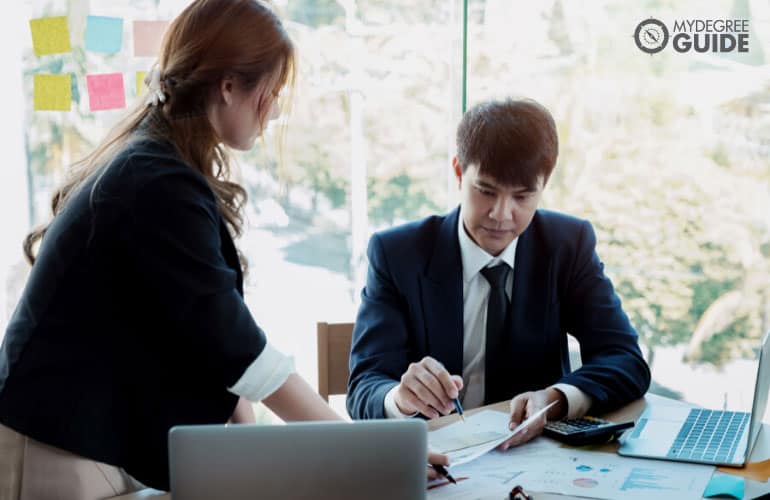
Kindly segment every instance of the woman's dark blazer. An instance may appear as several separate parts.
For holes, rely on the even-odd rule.
[[[213,193],[203,176],[182,162],[170,144],[142,140],[127,147],[71,198],[44,235],[37,259],[0,348],[0,422],[32,438],[88,458],[118,466],[150,487],[168,489],[167,434],[172,425],[226,423],[238,400],[229,390],[265,347],[266,340],[243,301],[239,258]]]

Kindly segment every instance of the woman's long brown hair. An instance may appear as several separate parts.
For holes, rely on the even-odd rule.
[[[243,88],[252,89],[259,85],[274,87],[265,91],[274,92],[286,85],[293,86],[295,71],[294,47],[279,19],[265,4],[257,0],[195,0],[172,22],[163,39],[159,64],[166,102],[157,106],[148,106],[140,103],[121,121],[115,126],[93,152],[72,166],[64,182],[52,195],[51,206],[54,219],[77,191],[131,141],[140,138],[160,139],[172,143],[185,163],[203,174],[216,196],[220,211],[235,237],[242,232],[242,209],[246,199],[246,191],[238,183],[230,181],[230,159],[206,114],[207,101],[224,77],[234,77]],[[24,253],[30,264],[34,264],[36,245],[46,232],[50,222],[29,233],[24,241]]]

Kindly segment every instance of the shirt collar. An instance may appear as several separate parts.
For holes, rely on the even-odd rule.
[[[481,269],[490,265],[495,265],[501,262],[506,262],[513,270],[518,237],[513,240],[497,257],[492,256],[473,241],[464,228],[463,217],[463,210],[461,205],[458,224],[458,235],[463,271],[463,279],[465,283],[470,282]]]

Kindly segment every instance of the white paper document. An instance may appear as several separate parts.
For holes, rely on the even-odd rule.
[[[447,455],[451,466],[456,466],[474,459],[489,451],[507,439],[510,433],[508,427],[509,415],[501,412],[486,410],[469,417],[463,422],[458,422],[428,433],[429,449]]]
[[[673,500],[700,499],[714,471],[714,466],[622,457],[615,454],[562,448],[548,457],[528,457],[526,471],[516,479],[528,490],[604,499],[648,500],[652,498],[659,500]]]
[[[499,486],[489,484],[482,478],[462,478],[455,484],[438,483],[439,486],[429,487],[427,494],[427,500],[437,499],[450,500],[471,500],[494,499],[502,500],[504,496],[501,492]]]
[[[466,422],[458,422],[429,433],[429,449],[447,455],[451,466],[456,466],[473,460],[488,452],[519,432],[537,419],[551,407],[555,401],[523,421],[513,431],[508,428],[510,417],[508,413],[489,410],[483,411],[466,418]]]
[[[493,450],[485,454],[477,460],[451,468],[454,478],[458,481],[457,485],[447,484],[445,480],[434,481],[433,485],[444,484],[430,489],[427,495],[428,500],[435,499],[467,500],[486,499],[502,500],[507,497],[507,493],[516,485],[521,484],[520,479],[525,470],[529,470],[528,461],[535,456],[542,456],[546,458],[560,447],[552,440],[537,439],[505,451]]]
[[[712,466],[622,457],[612,453],[582,450],[564,447],[552,439],[540,437],[532,441],[505,451],[493,450],[473,461],[451,468],[452,475],[459,481],[457,485],[448,484],[428,490],[428,499],[476,500],[481,498],[503,499],[515,485],[520,485],[530,493],[544,492],[599,499],[660,500],[677,500],[700,499],[714,470]]]

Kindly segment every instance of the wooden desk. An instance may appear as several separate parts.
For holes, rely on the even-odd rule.
[[[636,420],[648,405],[686,405],[686,403],[651,394],[644,397],[616,411],[601,416],[604,418],[614,421]],[[752,453],[751,461],[760,461],[770,458],[770,426],[764,424],[756,445]],[[168,493],[148,489],[131,494],[114,497],[109,500],[172,500]],[[744,498],[749,499],[764,493],[770,492],[770,485],[753,481],[747,479]],[[429,429],[434,430],[459,420],[458,415],[451,415],[427,422]],[[465,415],[471,415],[485,409],[490,409],[505,412],[509,412],[509,404],[507,401],[467,411]],[[555,494],[536,493],[537,500],[552,500],[579,499],[574,497]]]

